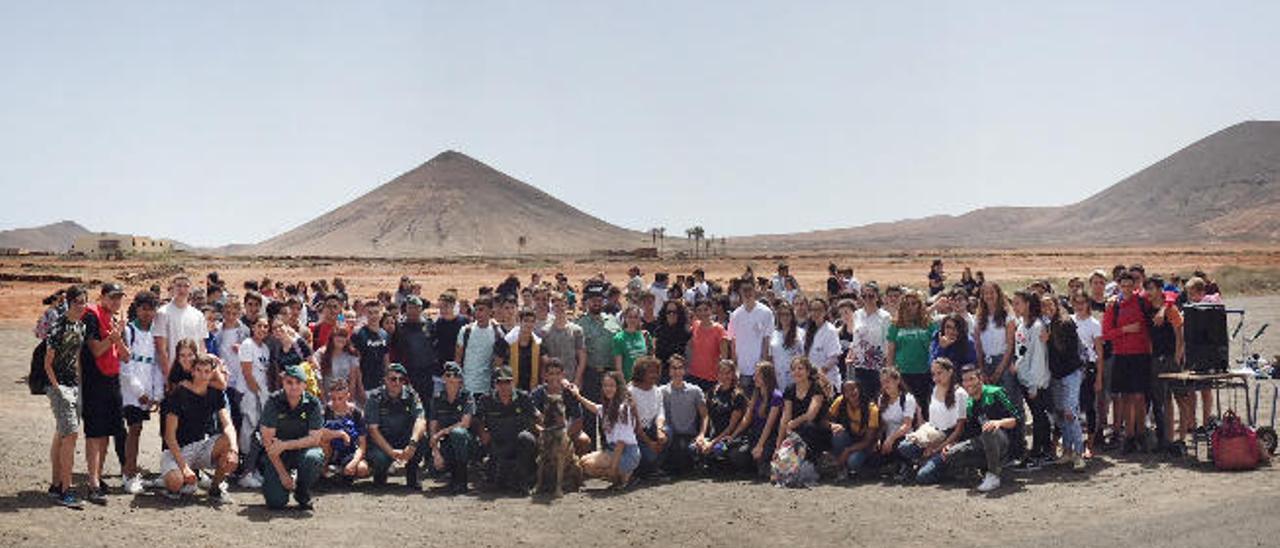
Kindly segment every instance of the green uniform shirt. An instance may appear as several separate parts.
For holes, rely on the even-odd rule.
[[[311,431],[323,428],[324,422],[324,411],[319,399],[305,391],[298,406],[290,408],[284,390],[279,390],[268,397],[261,418],[260,425],[276,429],[276,438],[283,441],[295,440],[307,437]]]
[[[464,416],[474,416],[476,411],[475,400],[469,391],[462,387],[452,402],[447,399],[447,390],[443,390],[433,398],[430,413],[430,420],[438,422],[438,428],[447,428],[461,421]]]
[[[926,328],[900,328],[895,325],[890,325],[886,341],[894,343],[895,347],[895,365],[901,373],[908,374],[928,373],[929,369],[929,353],[931,340],[938,327],[937,323],[932,323]]]
[[[599,370],[607,370],[612,368],[613,364],[612,344],[615,335],[622,330],[614,316],[607,314],[596,316],[588,314],[577,319],[577,324],[583,329],[587,358],[586,366]]]
[[[377,426],[384,438],[393,443],[407,441],[412,434],[414,422],[419,418],[424,418],[424,411],[419,397],[412,387],[405,385],[402,389],[400,398],[394,399],[389,395],[387,388],[383,386],[371,391],[365,408],[366,422],[369,427]]]
[[[511,403],[503,403],[496,389],[492,395],[484,397],[480,406],[480,414],[484,427],[494,439],[504,441],[514,441],[521,431],[532,430],[535,421],[536,413],[532,400],[528,392],[513,388]]]

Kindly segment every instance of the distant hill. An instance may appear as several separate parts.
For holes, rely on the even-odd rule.
[[[26,228],[0,231],[0,248],[17,248],[35,251],[62,253],[69,250],[77,237],[92,234],[89,230],[74,222],[65,220],[60,222],[33,228]]]
[[[928,247],[1022,247],[1072,245],[1119,245],[1173,243],[1272,242],[1280,241],[1280,121],[1248,121],[1224,129],[1190,145],[1081,202],[1061,207],[997,207],[980,209],[958,216],[946,215],[814,232],[729,238],[730,248],[787,250],[877,247],[917,248]]]
[[[532,186],[504,174],[460,152],[446,151],[408,172],[354,200],[296,228],[258,244],[232,252],[244,255],[304,255],[397,257],[582,253],[603,249],[630,249],[651,244],[647,234],[620,228],[585,213]]]

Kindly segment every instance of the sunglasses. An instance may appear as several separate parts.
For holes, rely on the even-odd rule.
[[[403,383],[406,379],[402,376],[397,375],[395,376],[390,376],[386,379],[388,383]]]

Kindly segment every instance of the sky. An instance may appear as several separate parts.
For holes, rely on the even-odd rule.
[[[1077,202],[1207,135],[1245,120],[1280,119],[1280,2],[573,2],[35,2],[8,0],[0,9],[0,230],[71,219],[93,230],[137,233],[211,246],[262,241],[346,203],[447,149],[459,150],[604,220],[639,231],[660,225],[677,234],[696,224],[715,236],[790,232],[851,226],[1001,205],[1061,205]]]

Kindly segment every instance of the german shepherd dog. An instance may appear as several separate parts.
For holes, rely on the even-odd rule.
[[[554,497],[562,497],[566,484],[571,490],[579,487],[582,481],[582,473],[572,444],[567,434],[567,422],[563,397],[559,395],[548,395],[543,414],[543,425],[538,444],[538,463],[535,487],[545,493],[546,489],[544,480],[550,478],[554,483]]]

